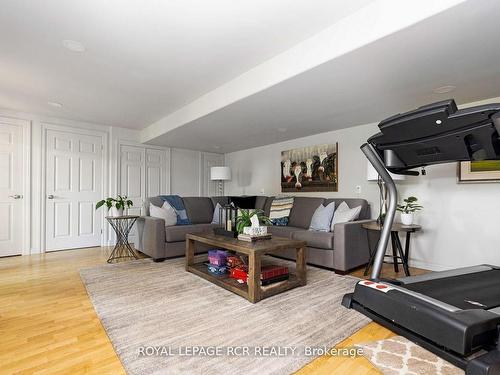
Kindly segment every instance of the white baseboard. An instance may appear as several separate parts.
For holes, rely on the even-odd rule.
[[[415,259],[409,259],[409,266],[412,267],[424,269],[434,271],[443,271],[455,268],[457,267],[449,266],[445,266],[440,264],[432,263],[426,261]]]

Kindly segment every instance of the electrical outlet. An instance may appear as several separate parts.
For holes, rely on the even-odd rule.
[[[263,194],[265,193],[265,189],[263,187],[261,190],[260,188],[260,193]]]
[[[359,185],[358,184],[355,188],[357,194],[361,194],[361,186]]]

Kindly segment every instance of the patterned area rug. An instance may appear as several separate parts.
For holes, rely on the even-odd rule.
[[[145,259],[81,270],[81,277],[96,311],[124,367],[129,374],[234,374],[290,374],[314,359],[318,354],[308,354],[307,347],[320,348],[331,348],[369,322],[367,318],[356,312],[342,307],[340,303],[343,295],[352,291],[358,278],[336,275],[332,272],[312,267],[308,267],[308,282],[306,286],[297,288],[253,304],[242,298],[184,270],[184,259],[178,259],[157,263]],[[248,355],[243,352],[228,353],[229,348],[245,347],[249,349]],[[206,348],[207,352],[195,354],[188,352],[194,348]],[[221,348],[221,354],[208,352],[210,348]],[[296,349],[294,353],[290,351],[284,352],[285,347]],[[286,262],[292,269],[295,263]],[[262,352],[256,352],[256,348],[263,348]]]
[[[454,366],[428,351],[401,336],[397,336],[390,339],[382,340],[370,343],[355,345],[363,349],[363,355],[376,367],[385,375],[402,375],[406,374],[417,375],[463,375],[464,371]]]

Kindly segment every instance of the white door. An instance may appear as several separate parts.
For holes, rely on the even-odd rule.
[[[118,194],[127,196],[134,204],[126,210],[126,214],[133,215],[142,215],[142,204],[145,193],[145,150],[143,147],[139,147],[126,145],[121,145],[120,172],[120,183],[118,189]],[[135,243],[137,239],[136,227],[134,226],[129,235],[128,239],[130,243]]]
[[[25,174],[23,170],[23,129],[21,125],[14,125],[7,119],[0,119],[0,228],[0,256],[18,255],[22,253],[23,239],[23,179]]]
[[[102,213],[94,211],[96,202],[103,198],[103,160],[102,137],[48,129],[46,135],[46,251],[86,247],[101,246]]]
[[[133,206],[126,211],[131,215],[143,215],[143,203],[146,197],[152,197],[167,193],[166,184],[166,154],[165,150],[157,149],[152,149],[139,146],[120,145],[120,182],[118,188],[119,194],[125,195],[133,202]],[[136,228],[134,227],[129,236],[129,242],[134,243],[137,237]]]

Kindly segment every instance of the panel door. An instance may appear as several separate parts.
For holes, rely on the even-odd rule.
[[[164,150],[152,149],[146,149],[146,163],[145,167],[146,179],[146,193],[145,198],[150,197],[167,194],[166,187],[166,154]]]
[[[52,130],[48,129],[46,134],[46,251],[85,247],[100,246],[102,230],[102,213],[94,211],[96,202],[103,198],[103,160],[102,137]]]
[[[212,181],[210,178],[210,168],[217,166],[224,166],[224,155],[220,154],[212,153],[202,153],[202,161],[203,165],[201,170],[203,174],[201,181],[202,185],[201,194],[203,196],[216,196],[223,195],[223,185],[217,181]]]
[[[130,215],[142,215],[143,211],[142,206],[145,195],[145,150],[143,147],[124,145],[120,145],[120,181],[118,189],[118,194],[127,196],[134,204],[124,212]],[[134,226],[129,235],[129,242],[132,243],[136,242],[137,233],[136,230],[136,226]]]
[[[22,253],[23,217],[23,180],[24,176],[23,167],[23,130],[21,126],[11,124],[6,120],[0,119],[0,229],[0,256],[18,255]]]

